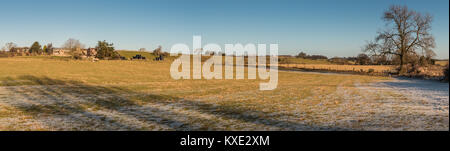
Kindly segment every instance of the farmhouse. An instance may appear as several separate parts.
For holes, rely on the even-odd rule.
[[[69,49],[59,48],[54,48],[53,51],[52,55],[55,56],[70,56],[70,51]]]
[[[78,48],[74,51],[77,52],[81,53],[82,56],[89,57],[96,56],[97,52],[95,48],[81,49]],[[70,56],[71,54],[71,50],[63,48],[54,48],[53,51],[52,55],[55,56]]]
[[[10,50],[11,52],[20,53],[24,53],[28,52],[29,48],[30,47],[15,47]]]
[[[97,52],[95,48],[89,48],[87,49],[86,50],[86,56],[96,56],[97,54]]]

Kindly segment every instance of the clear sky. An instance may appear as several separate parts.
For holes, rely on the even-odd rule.
[[[89,47],[94,47],[98,40],[106,40],[114,43],[117,49],[131,49],[146,48],[152,50],[161,44],[164,50],[169,50],[174,43],[185,43],[192,46],[192,35],[201,35],[204,43],[217,43],[221,45],[228,43],[279,43],[280,54],[296,54],[301,51],[311,54],[322,54],[330,57],[337,56],[354,56],[361,52],[361,48],[367,40],[372,40],[378,30],[383,28],[384,24],[381,19],[383,12],[392,4],[402,4],[420,12],[427,12],[434,16],[433,28],[432,32],[435,37],[437,46],[435,50],[439,58],[449,58],[449,0],[443,0],[313,0],[275,0],[271,1],[261,0],[256,1],[232,0],[159,0],[155,1],[147,0],[6,0],[2,0],[0,4],[0,47],[9,42],[14,42],[21,46],[29,46],[35,41],[45,44],[52,42],[55,46],[59,46],[69,38],[78,39]]]

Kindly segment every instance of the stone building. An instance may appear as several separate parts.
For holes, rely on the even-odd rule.
[[[24,53],[28,52],[30,48],[28,47],[15,47],[10,50],[11,52],[20,53]]]
[[[70,50],[62,48],[54,48],[53,51],[52,55],[55,56],[70,56]]]
[[[97,53],[97,52],[95,48],[89,48],[85,50],[87,51],[86,54],[87,56],[92,57],[90,56],[95,57]]]

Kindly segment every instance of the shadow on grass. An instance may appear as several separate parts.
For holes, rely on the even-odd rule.
[[[35,119],[42,119],[44,116],[47,120],[41,122],[52,130],[156,130],[149,126],[138,126],[141,125],[156,125],[164,127],[168,130],[186,131],[187,130],[226,130],[217,121],[213,121],[194,115],[187,115],[170,108],[173,104],[176,107],[183,108],[190,112],[196,112],[227,120],[232,120],[247,123],[259,124],[277,128],[281,130],[351,130],[349,129],[334,127],[326,127],[302,124],[269,116],[272,113],[253,110],[243,106],[233,105],[225,105],[208,103],[164,95],[148,94],[134,91],[120,87],[112,86],[104,86],[90,85],[75,81],[68,81],[53,79],[48,77],[22,76],[17,78],[9,78],[9,80],[22,81],[33,85],[13,86],[7,86],[5,87],[17,100],[8,100],[7,103],[26,114],[30,115]],[[285,113],[276,113],[282,117],[296,117]],[[117,116],[125,117],[127,119],[118,119]],[[252,128],[240,126],[247,129],[252,129]],[[255,127],[254,130],[262,130]],[[144,105],[149,103],[154,105]]]

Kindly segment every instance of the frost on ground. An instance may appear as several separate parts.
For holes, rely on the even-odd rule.
[[[73,83],[60,85],[16,86],[6,86],[0,87],[0,130],[162,130],[307,130],[444,130],[449,131],[449,96],[448,83],[442,83],[431,81],[399,79],[368,84],[361,84],[357,82],[343,83],[331,94],[324,94],[318,91],[311,97],[298,99],[293,102],[271,101],[271,96],[265,96],[264,100],[254,103],[244,101],[240,102],[234,100],[256,98],[261,96],[252,96],[253,92],[242,91],[231,94],[224,94],[219,97],[200,97],[196,99],[189,99],[166,96],[151,92],[143,93],[132,92],[120,88],[84,85]]]
[[[440,130],[449,131],[449,84],[435,81],[404,79],[396,79],[388,81],[380,82],[365,85],[355,84],[360,97],[363,97],[358,101],[353,101],[351,106],[359,105],[361,108],[361,112],[354,112],[357,113],[366,113],[368,117],[360,116],[357,114],[354,115],[354,120],[362,117],[363,122],[358,122],[361,124],[361,129],[370,130]],[[347,100],[353,100],[356,96],[347,96]]]

